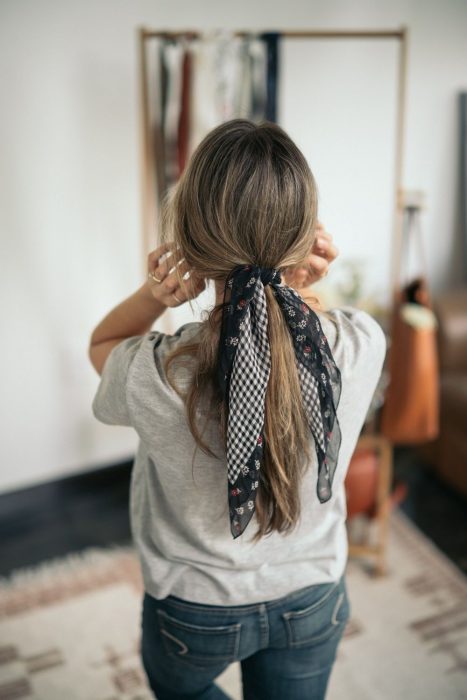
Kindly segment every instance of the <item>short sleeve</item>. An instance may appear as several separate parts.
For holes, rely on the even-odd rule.
[[[341,399],[341,411],[351,417],[352,428],[361,428],[367,415],[383,369],[387,348],[387,340],[383,329],[377,320],[366,311],[347,305],[328,311],[333,320],[332,324],[327,318],[323,321],[334,358],[342,376],[343,388]]]
[[[373,374],[375,383],[382,371],[387,350],[387,339],[382,327],[374,317],[364,310],[348,305],[344,305],[328,311],[330,318],[325,317],[321,319],[324,327],[326,336],[331,347],[333,354],[345,370],[350,375],[354,375],[360,366],[370,381]]]
[[[115,346],[109,354],[104,365],[97,391],[92,403],[92,410],[95,417],[100,421],[106,424],[113,425],[131,426],[132,422],[127,397],[127,389],[128,377],[132,363],[138,351],[145,336],[134,336],[124,340]]]

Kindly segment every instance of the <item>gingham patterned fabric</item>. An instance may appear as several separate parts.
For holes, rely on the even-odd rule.
[[[332,497],[332,483],[341,441],[341,433],[336,413],[341,391],[341,376],[316,313],[307,305],[295,289],[282,284],[279,269],[244,265],[233,269],[226,281],[219,348],[218,379],[222,394],[228,407],[227,456],[228,496],[231,531],[234,539],[243,533],[251,519],[255,509],[256,495],[262,479],[261,466],[265,446],[263,433],[265,396],[270,373],[271,363],[268,329],[267,302],[263,286],[270,284],[292,335],[303,400],[318,459],[317,497],[323,503]],[[227,287],[231,289],[229,304],[224,303]]]

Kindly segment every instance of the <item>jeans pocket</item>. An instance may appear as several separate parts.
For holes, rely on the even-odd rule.
[[[303,647],[321,643],[340,631],[341,635],[350,616],[350,606],[344,576],[336,583],[331,584],[320,599],[304,607],[296,608],[282,613],[287,633],[288,646],[292,648]]]
[[[208,667],[214,665],[227,665],[237,660],[240,641],[241,623],[235,623],[227,625],[203,625],[186,622],[173,616],[162,610],[157,610],[160,631],[166,653],[170,657],[180,659],[196,667]]]

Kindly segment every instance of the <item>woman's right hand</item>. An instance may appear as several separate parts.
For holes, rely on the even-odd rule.
[[[310,253],[307,259],[299,265],[286,268],[282,276],[286,285],[292,287],[298,291],[306,288],[323,278],[328,273],[330,264],[336,259],[339,254],[339,250],[332,242],[333,236],[326,231],[321,223],[318,223],[316,229],[316,237]]]

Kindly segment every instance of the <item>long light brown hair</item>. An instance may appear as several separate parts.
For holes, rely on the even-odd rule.
[[[224,122],[210,131],[196,148],[176,185],[165,195],[161,215],[162,243],[171,242],[180,248],[186,261],[199,276],[214,281],[217,290],[224,288],[226,277],[235,266],[247,263],[281,270],[302,263],[309,256],[316,234],[317,212],[317,191],[314,177],[302,152],[282,128],[275,123],[264,120],[258,123],[240,117]],[[268,284],[265,289],[268,311],[268,333],[271,351],[271,371],[265,398],[264,451],[255,511],[258,527],[253,542],[274,531],[290,533],[298,523],[300,516],[300,480],[311,458],[311,433],[303,406],[293,342],[285,319],[271,288]],[[197,446],[207,454],[218,457],[203,439],[197,420],[204,405],[206,421],[217,420],[223,446],[226,450],[228,406],[222,400],[216,376],[220,327],[224,302],[214,305],[200,325],[196,340],[178,347],[166,356],[165,369],[170,385],[185,402],[188,425]],[[180,390],[171,374],[174,361],[190,366],[191,378],[185,391]],[[307,295],[316,305],[316,310],[320,308],[318,300]],[[224,304],[229,304],[229,287]]]

